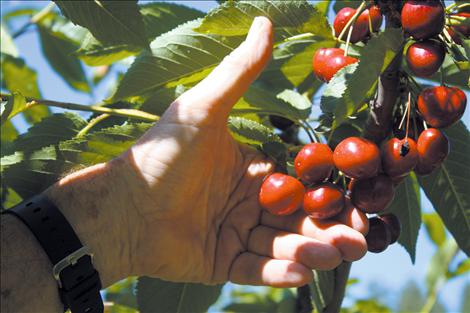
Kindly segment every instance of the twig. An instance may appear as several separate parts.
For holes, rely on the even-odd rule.
[[[345,293],[347,282],[349,275],[352,263],[348,262],[344,262],[335,269],[335,280],[333,297],[329,304],[324,308],[323,313],[335,313],[340,312],[342,303]]]
[[[12,35],[12,38],[16,38],[20,36],[26,32],[30,26],[37,23],[41,21],[51,12],[55,5],[54,1],[49,3],[49,4],[40,11],[31,17],[31,19]]]
[[[311,298],[310,287],[308,284],[297,288],[297,292],[296,305],[295,312],[298,313],[311,313],[313,309]]]
[[[131,118],[142,120],[150,122],[154,122],[159,120],[159,116],[142,111],[134,109],[116,109],[103,106],[95,105],[84,105],[73,103],[61,102],[49,100],[30,98],[32,97],[25,97],[27,103],[26,105],[28,110],[31,107],[38,105],[43,105],[62,108],[71,110],[91,112]],[[11,95],[4,94],[0,94],[2,101],[7,101]]]

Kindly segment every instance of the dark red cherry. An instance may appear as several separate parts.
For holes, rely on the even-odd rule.
[[[444,8],[440,1],[427,1],[417,0],[415,1],[407,1],[402,8],[401,17],[402,26],[405,32],[409,34],[418,40],[428,39],[429,38],[439,34],[443,29],[445,21],[445,17]]]
[[[421,115],[428,125],[437,128],[443,128],[451,125],[460,119],[465,111],[467,100],[465,93],[457,87],[438,86],[424,89],[419,95],[417,106]]]
[[[466,21],[460,25],[458,25],[452,26],[453,29],[457,31],[462,35],[467,38],[470,37],[470,25],[468,22],[468,20]],[[470,12],[462,12],[454,14],[454,16],[463,17],[467,19],[469,19],[470,17]]]
[[[388,227],[390,231],[391,235],[391,244],[395,243],[398,239],[400,235],[401,231],[401,224],[399,220],[394,214],[390,213],[379,216],[379,217]]]
[[[437,129],[433,128],[428,129],[423,131],[420,135],[417,142],[417,147],[419,158],[418,163],[415,169],[415,172],[420,175],[425,175],[429,174],[443,162],[448,155],[450,150],[449,142],[446,136],[442,132]]]
[[[344,208],[345,204],[345,199],[343,191],[337,186],[333,184],[329,183],[325,183],[313,187],[307,190],[307,192],[305,193],[303,205],[305,212],[311,217],[317,219],[325,219],[336,215]]]
[[[358,59],[348,56],[344,56],[344,50],[339,48],[322,48],[317,50],[313,58],[312,63],[313,71],[316,77],[321,80],[325,82],[329,82],[334,75],[342,68],[348,65],[358,62]]]
[[[309,183],[318,183],[323,181],[329,177],[334,167],[333,158],[333,153],[328,145],[320,143],[312,143],[305,145],[297,155],[294,161],[294,166],[297,176],[303,181]]]
[[[273,173],[265,179],[260,189],[259,196],[259,203],[261,206],[272,214],[279,215],[287,215],[293,213],[301,206],[305,191],[304,186],[296,179],[288,175],[280,173]]]
[[[410,138],[399,139],[397,138],[392,138],[383,144],[381,148],[382,163],[382,167],[385,173],[391,177],[393,177],[405,175],[409,172],[415,167],[418,162],[418,153],[416,144],[414,140]]]
[[[380,8],[377,6],[373,6],[369,9],[367,9],[362,13],[361,14],[361,15],[365,13],[364,12],[367,12],[366,14],[367,18],[368,19],[367,13],[369,14],[370,14],[371,19],[372,27],[373,32],[377,32],[379,31],[383,21],[383,17],[381,13]],[[368,20],[367,20],[367,21],[368,24]]]
[[[439,69],[442,64],[444,60],[445,54],[445,49],[442,43],[434,40],[428,40],[426,41],[413,43],[408,49],[406,55],[406,60],[408,65],[410,69],[416,76],[423,77],[428,77],[433,75]]]
[[[354,27],[351,34],[350,41],[352,43],[356,43],[364,39],[367,35],[369,30],[368,21],[368,12],[364,14],[364,10],[358,17],[354,23]],[[338,37],[348,22],[353,16],[357,10],[349,7],[345,7],[337,13],[334,22],[333,27],[335,32],[335,36]],[[349,28],[342,37],[342,40],[346,40],[349,30]]]
[[[292,126],[294,123],[294,122],[286,118],[274,115],[270,115],[269,118],[271,124],[278,129],[283,130],[285,130]]]
[[[353,180],[350,186],[352,204],[366,213],[377,213],[383,211],[392,201],[394,197],[394,191],[392,179],[385,175],[379,175],[374,177],[365,179]]]
[[[373,142],[363,138],[357,137],[349,137],[340,142],[336,147],[333,154],[333,158],[335,166],[346,175],[349,177],[358,179],[376,176],[380,168],[380,152],[377,146]]]
[[[390,230],[383,220],[377,217],[369,218],[369,233],[365,236],[368,247],[368,251],[375,253],[379,253],[384,251],[390,244],[392,235]]]

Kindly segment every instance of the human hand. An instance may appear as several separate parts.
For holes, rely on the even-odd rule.
[[[148,275],[172,281],[198,282],[211,284],[229,281],[241,284],[268,285],[279,287],[301,286],[312,279],[311,269],[333,269],[344,260],[353,261],[363,256],[367,249],[363,234],[367,228],[367,218],[359,211],[351,209],[342,214],[341,219],[346,225],[336,221],[314,222],[302,212],[286,217],[273,216],[261,210],[258,203],[259,188],[264,177],[273,170],[273,164],[256,150],[238,143],[232,138],[227,128],[227,119],[231,109],[270,60],[272,49],[272,24],[268,19],[260,17],[255,19],[246,40],[199,84],[179,97],[167,110],[156,125],[125,153],[105,166],[109,171],[108,180],[115,181],[115,186],[104,195],[112,213],[104,211],[100,214],[113,221],[94,227],[113,239],[100,243],[98,249],[109,255],[106,262],[117,264],[114,268],[119,274],[109,275],[110,281],[130,275]]]

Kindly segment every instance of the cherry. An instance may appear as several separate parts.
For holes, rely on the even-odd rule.
[[[339,48],[322,48],[317,50],[313,58],[312,64],[314,73],[317,78],[325,82],[329,82],[334,75],[342,68],[348,65],[358,62],[358,59],[353,57],[348,56],[344,56],[344,50]]]
[[[337,186],[331,183],[325,183],[313,187],[307,190],[307,192],[305,193],[303,205],[305,211],[310,217],[318,219],[325,219],[336,215],[344,208],[345,204],[345,198],[342,190]]]
[[[460,119],[465,111],[467,100],[465,93],[457,87],[438,86],[424,89],[420,94],[418,98],[417,107],[426,123],[435,128],[443,128],[451,125]]]
[[[402,8],[401,17],[402,26],[405,32],[409,34],[418,40],[427,39],[439,34],[443,29],[445,21],[444,7],[442,5],[439,1],[428,1],[417,0],[413,1],[407,1]]]
[[[272,214],[277,215],[287,215],[292,213],[300,207],[302,203],[305,191],[304,186],[296,179],[288,175],[280,173],[273,173],[266,178],[262,184],[259,194],[259,203],[261,206]]]
[[[390,204],[394,197],[394,191],[392,179],[385,175],[379,175],[374,177],[365,179],[353,180],[349,187],[351,192],[351,199],[354,205],[366,213],[377,213],[382,211]]]
[[[328,145],[320,143],[312,143],[304,146],[295,158],[294,163],[295,172],[300,179],[308,183],[318,183],[323,181],[330,176],[334,167],[333,158],[333,153]]]
[[[274,115],[270,115],[269,118],[271,124],[278,129],[283,130],[285,130],[292,126],[294,123],[294,122],[286,118]]]
[[[390,244],[392,235],[390,230],[383,220],[377,217],[369,218],[369,232],[365,237],[368,247],[368,251],[375,253],[379,253],[384,251]]]
[[[391,177],[401,176],[406,174],[414,168],[418,162],[419,157],[416,144],[414,140],[410,138],[399,139],[397,138],[392,138],[383,144],[381,148],[382,164],[383,169],[385,173]]]
[[[364,39],[367,35],[369,31],[368,20],[368,11],[364,10],[357,18],[354,24],[350,39],[350,43],[356,43]],[[339,36],[342,31],[348,22],[353,16],[357,10],[349,7],[345,7],[338,12],[335,18],[333,26],[334,28],[335,36]],[[345,34],[342,39],[345,40],[348,33],[350,29],[347,29]]]
[[[425,175],[429,174],[443,162],[449,153],[450,148],[448,139],[442,132],[437,129],[433,128],[428,129],[423,131],[420,135],[417,142],[417,147],[419,158],[418,163],[415,169],[415,172],[420,175]]]
[[[401,224],[399,220],[394,214],[390,213],[379,216],[379,217],[388,227],[390,231],[391,235],[391,244],[395,243],[398,239],[400,235],[401,231]]]
[[[367,19],[368,19],[367,13],[370,15],[372,27],[373,32],[377,32],[379,31],[383,21],[383,17],[380,10],[380,7],[376,6],[372,6],[370,9],[366,9],[362,14],[361,12],[361,15],[365,13],[364,12],[367,12],[366,15]],[[368,20],[367,21],[368,24]]]
[[[442,43],[437,41],[431,40],[426,41],[413,43],[408,49],[406,55],[406,60],[408,65],[410,69],[416,76],[423,77],[427,77],[431,76],[436,73],[439,68],[442,64],[444,60],[445,54],[445,49]]]
[[[468,38],[470,35],[470,26],[468,22],[464,23],[460,24],[462,25],[455,25],[450,28],[458,32],[463,35],[463,36]],[[457,16],[467,18],[467,19],[470,18],[470,12],[462,12],[454,14],[454,16]]]
[[[336,147],[333,154],[334,163],[336,167],[349,177],[358,179],[376,176],[380,167],[380,152],[377,146],[373,142],[363,138],[355,137],[349,137],[340,142]]]

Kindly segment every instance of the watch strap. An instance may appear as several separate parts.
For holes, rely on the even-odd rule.
[[[103,312],[104,308],[100,293],[101,283],[99,276],[92,263],[92,256],[87,247],[83,246],[72,227],[57,207],[44,195],[40,194],[18,205],[3,212],[17,217],[27,226],[37,239],[53,265],[53,274],[58,283],[60,297],[66,309],[70,308],[73,313],[88,313]]]

